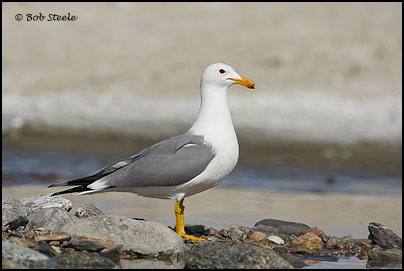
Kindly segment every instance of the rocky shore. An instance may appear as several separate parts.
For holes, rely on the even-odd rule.
[[[220,230],[202,225],[186,225],[186,233],[207,239],[197,243],[179,237],[175,232],[175,228],[156,222],[117,216],[107,216],[93,205],[82,206],[72,213],[72,202],[61,197],[50,197],[47,193],[32,197],[20,199],[10,197],[2,200],[2,268],[189,268],[193,269],[206,268],[300,268],[325,261],[336,262],[341,258],[356,257],[367,262],[367,267],[385,267],[402,268],[402,239],[392,231],[379,223],[373,222],[368,223],[369,239],[355,239],[348,235],[341,237],[329,236],[320,229],[305,224],[271,219],[264,219],[255,223],[254,227],[248,227],[233,225]]]

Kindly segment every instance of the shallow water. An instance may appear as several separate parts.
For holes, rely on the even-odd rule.
[[[295,193],[332,193],[378,195],[396,195],[402,192],[402,182],[400,178],[391,177],[363,172],[338,173],[320,169],[312,169],[281,167],[252,167],[239,165],[233,171],[220,185],[244,188],[263,189]],[[46,185],[64,180],[90,175],[106,165],[124,157],[115,155],[96,155],[57,151],[11,149],[5,148],[2,153],[2,185],[17,185],[21,184],[40,185]]]

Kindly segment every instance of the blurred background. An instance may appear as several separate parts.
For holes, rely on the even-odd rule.
[[[228,93],[229,104],[240,147],[239,165],[219,187],[264,188],[271,192],[319,194],[361,195],[397,197],[393,209],[386,212],[395,227],[401,231],[402,161],[402,3],[232,3],[2,3],[2,178],[3,190],[14,185],[38,185],[43,188],[49,183],[90,174],[116,159],[127,157],[160,140],[185,132],[196,118],[200,105],[199,82],[203,70],[212,63],[221,62],[231,65],[240,74],[255,81],[257,89],[253,91],[234,85]],[[27,14],[37,15],[41,14],[76,15],[76,21],[26,21]],[[21,22],[14,19],[17,14],[23,14]]]

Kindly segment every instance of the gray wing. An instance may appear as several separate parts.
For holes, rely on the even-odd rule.
[[[204,171],[207,166],[214,157],[214,152],[211,145],[204,142],[204,137],[188,134],[182,135],[170,138],[156,144],[133,156],[128,159],[120,161],[104,168],[100,172],[112,172],[105,175],[102,181],[108,187],[118,187],[171,186],[186,183]]]

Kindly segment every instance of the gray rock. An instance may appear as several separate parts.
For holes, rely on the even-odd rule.
[[[63,244],[63,247],[71,247],[77,250],[81,251],[94,252],[98,252],[104,249],[105,247],[102,245],[100,243],[88,240],[72,240],[69,242],[67,242]]]
[[[65,210],[60,208],[47,208],[45,209],[39,209],[30,215],[28,217],[29,222],[27,226],[27,230],[33,230],[39,227],[43,227],[50,230],[59,230],[64,224],[75,221],[79,219]]]
[[[44,241],[40,241],[38,251],[43,254],[49,257],[53,257],[57,255],[57,254],[54,250],[49,244]]]
[[[81,252],[79,253],[64,253],[52,258],[52,261],[56,263],[56,268],[61,269],[101,269],[111,269],[111,268],[115,269],[119,267],[109,259],[102,256],[96,253]]]
[[[36,269],[47,269],[55,267],[55,264],[51,261],[50,261],[48,257],[34,250],[21,246],[4,241],[2,241],[2,268],[5,269],[11,268],[14,269],[20,269],[24,268],[25,269],[29,268]]]
[[[74,215],[79,218],[84,218],[92,216],[97,216],[104,215],[104,213],[99,209],[93,205],[91,204],[83,206],[80,206]]]
[[[249,243],[227,242],[213,242],[205,241],[196,244],[191,248],[185,262],[185,268],[198,269],[210,269],[208,268],[217,269],[261,269],[265,268],[286,269],[293,269],[292,265],[282,258],[269,250],[259,246]]]
[[[30,208],[32,212],[34,212],[41,209],[50,208],[61,208],[67,211],[68,213],[72,208],[72,203],[71,201],[66,199],[59,196],[55,196],[51,197],[50,194],[42,194],[22,199],[21,201],[26,207]]]
[[[309,231],[310,227],[306,225],[301,223],[289,222],[280,220],[272,219],[264,219],[262,220],[257,222],[254,226],[253,230],[260,231],[265,233],[268,235],[275,235],[280,236],[281,234],[288,235],[292,235],[298,236],[303,235]]]
[[[337,250],[341,249],[339,245],[338,238],[336,237],[333,236],[329,237],[329,238],[326,243],[326,248],[332,250]]]
[[[156,222],[134,220],[132,219],[120,216],[94,216],[89,218],[78,219],[63,226],[60,230],[71,235],[82,235],[90,237],[105,238],[113,241],[115,245],[121,244],[124,248],[131,249],[145,255],[156,255],[169,249],[178,248],[185,251],[185,246],[180,236],[163,224]]]
[[[400,249],[389,249],[385,250],[381,248],[374,248],[368,251],[368,257],[369,261],[388,262],[402,262],[402,250]]]
[[[221,230],[220,233],[223,237],[233,240],[245,241],[246,240],[250,237],[253,232],[248,228],[241,226],[236,225],[232,225],[228,227]]]
[[[113,261],[114,262],[118,262],[120,259],[121,253],[123,246],[121,245],[117,245],[111,248],[106,248],[101,251],[100,254],[101,255]]]
[[[402,248],[402,239],[398,236],[391,230],[379,223],[374,222],[370,223],[369,223],[368,227],[369,231],[370,232],[368,237],[372,242],[372,244],[377,244],[382,248],[386,249],[393,248]]]
[[[17,198],[13,196],[2,200],[2,231],[10,230],[14,230],[21,226],[25,226],[28,222],[28,218],[27,218],[30,213],[30,209],[24,206],[22,202],[17,199]]]

